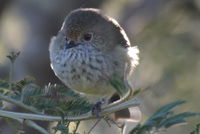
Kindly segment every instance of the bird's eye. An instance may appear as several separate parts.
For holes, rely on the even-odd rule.
[[[92,33],[87,33],[85,34],[84,35],[84,40],[86,41],[90,41],[92,38]]]

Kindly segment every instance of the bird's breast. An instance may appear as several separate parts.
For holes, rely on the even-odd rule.
[[[114,72],[113,67],[110,63],[110,61],[108,57],[104,55],[99,51],[96,50],[96,49],[79,46],[79,47],[68,49],[61,49],[54,57],[51,64],[53,69],[55,73],[60,79],[63,83],[72,89],[77,91],[89,94],[110,94],[114,92],[113,88],[110,84],[109,82],[109,78]]]

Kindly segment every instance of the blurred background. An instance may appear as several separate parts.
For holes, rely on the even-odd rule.
[[[26,76],[34,76],[37,80],[37,84],[44,86],[49,83],[60,83],[53,73],[50,67],[48,48],[51,37],[56,34],[60,28],[65,17],[71,10],[82,7],[87,7],[100,8],[110,16],[114,17],[120,23],[127,33],[131,41],[132,45],[137,45],[140,50],[140,64],[135,71],[135,74],[132,79],[132,83],[135,88],[147,88],[147,91],[140,95],[140,99],[142,103],[141,107],[144,119],[150,116],[159,107],[176,100],[186,100],[188,103],[178,108],[178,111],[200,111],[199,99],[200,95],[200,0],[111,0],[53,0],[0,0],[0,79],[8,79],[9,65],[9,61],[6,57],[10,51],[22,51],[15,65],[14,81],[22,79]],[[200,119],[198,118],[188,120],[189,124],[169,129],[163,134],[187,134],[193,130],[196,124]],[[3,134],[15,134],[12,128],[8,127],[5,122],[0,121],[0,128]],[[102,127],[95,129],[96,133],[104,133]],[[114,133],[111,129],[110,134]]]

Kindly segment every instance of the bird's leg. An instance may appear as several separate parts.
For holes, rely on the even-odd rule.
[[[92,114],[99,118],[100,117],[101,117],[100,113],[102,110],[102,105],[105,104],[105,99],[101,99],[103,100],[97,102],[93,107],[92,110]]]
[[[91,128],[88,132],[87,134],[90,134],[91,132],[95,127],[101,120],[101,118],[99,118]]]
[[[124,124],[117,123],[115,120],[108,116],[105,116],[104,119],[106,121],[109,126],[111,126],[110,122],[111,123],[115,125],[119,128],[122,129],[124,125]]]

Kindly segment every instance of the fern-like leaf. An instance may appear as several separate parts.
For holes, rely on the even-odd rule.
[[[184,101],[175,101],[177,102],[173,102],[162,107],[153,114],[145,123],[141,124],[138,124],[134,129],[133,128],[129,134],[146,134],[152,131],[158,131],[163,128],[166,129],[172,126],[182,123],[186,122],[186,119],[190,117],[196,116],[200,116],[200,113],[185,112],[177,114],[173,114],[175,113],[171,110],[177,106],[182,104],[186,102]]]

